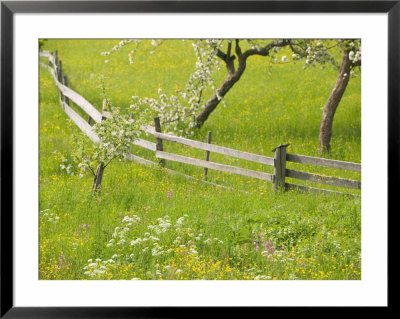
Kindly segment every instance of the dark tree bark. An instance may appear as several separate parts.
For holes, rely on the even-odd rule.
[[[351,61],[349,58],[349,51],[344,51],[339,72],[334,88],[331,92],[327,102],[323,109],[323,112],[321,122],[319,138],[319,153],[330,152],[331,147],[330,144],[332,133],[332,128],[334,116],[337,108],[348,84],[349,78],[350,77]]]
[[[231,73],[228,72],[228,74],[221,85],[218,89],[219,98],[215,92],[207,102],[203,110],[196,118],[196,125],[200,128],[208,118],[218,105],[220,101],[234,85],[240,78],[243,73],[245,69],[245,62],[240,69],[239,67],[235,72]]]
[[[218,51],[218,57],[222,59],[225,62],[228,73],[223,82],[217,90],[218,96],[215,92],[207,102],[206,101],[205,107],[201,113],[196,116],[196,126],[200,128],[219,104],[221,100],[241,77],[246,67],[247,58],[254,55],[268,56],[271,49],[275,47],[282,47],[289,44],[289,40],[278,40],[272,41],[262,48],[255,48],[242,52],[239,42],[241,40],[235,39],[235,54],[231,56],[232,46],[232,42],[228,44],[227,52]],[[237,60],[237,68],[235,68],[235,60]]]
[[[103,163],[101,163],[97,168],[96,172],[92,186],[92,192],[100,191],[101,189],[101,183],[103,174],[105,167]]]

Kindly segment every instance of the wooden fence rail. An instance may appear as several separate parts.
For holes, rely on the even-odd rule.
[[[361,172],[361,164],[357,163],[348,162],[329,159],[314,157],[301,155],[291,154],[287,154],[286,156],[286,160],[290,162],[293,162],[305,164],[314,165],[332,168],[336,168],[341,169],[354,171],[359,172]]]
[[[296,189],[302,191],[309,191],[317,193],[331,193],[351,195],[346,193],[294,184],[286,182],[286,177],[316,183],[354,189],[361,189],[361,181],[328,176],[286,168],[286,163],[290,162],[361,172],[361,164],[287,153],[286,149],[290,144],[280,145],[272,150],[275,157],[270,157],[246,152],[212,144],[210,131],[207,143],[192,140],[170,134],[162,133],[160,119],[154,118],[155,126],[143,125],[139,128],[146,133],[154,136],[156,143],[142,139],[135,140],[132,144],[155,152],[156,158],[160,159],[159,165],[165,166],[165,161],[173,161],[205,168],[204,180],[207,178],[207,170],[211,169],[263,180],[274,183],[274,190],[281,190]],[[57,55],[53,56],[49,51],[41,51],[40,56],[48,58],[49,64],[39,63],[50,71],[59,90],[61,107],[76,125],[96,144],[100,141],[91,124],[91,119],[98,123],[110,117],[110,113],[103,107],[102,114],[82,96],[68,87],[66,76],[62,74],[62,64]],[[210,152],[212,152],[274,167],[274,174],[227,165],[209,161]],[[168,141],[206,151],[206,160],[202,160],[185,156],[169,153],[164,150],[163,141]],[[89,115],[89,122],[81,118],[69,105],[69,99]],[[147,165],[158,165],[156,163],[129,153],[125,158]],[[189,177],[181,173],[172,171],[172,172]],[[216,184],[204,181],[206,183],[218,186]]]
[[[61,93],[65,96],[71,100],[97,122],[101,122],[102,116],[100,112],[90,103],[87,100],[77,93],[60,82],[59,81],[56,69],[50,67],[46,65],[41,63],[41,65],[49,70],[53,76],[56,85]]]
[[[274,158],[259,155],[245,152],[232,149],[225,147],[219,146],[214,144],[201,142],[188,139],[169,134],[153,132],[151,134],[160,139],[169,141],[199,149],[212,152],[230,156],[250,161],[273,166],[274,164]]]
[[[206,168],[212,169],[224,172],[227,172],[239,175],[256,178],[268,181],[273,183],[273,175],[271,174],[261,172],[227,165],[193,158],[174,154],[161,151],[156,151],[156,157],[161,159],[170,160],[183,163],[201,167]]]
[[[57,73],[59,69],[56,62],[56,58],[48,51],[41,51],[40,56],[48,58],[50,63],[52,66],[42,63],[39,64],[47,69],[52,75],[56,85],[64,97],[70,98],[67,100],[63,101],[60,96],[60,104],[62,108],[72,121],[80,128],[82,132],[90,138],[94,143],[98,143],[100,140],[90,124],[85,120],[69,106],[69,99],[70,99],[79,107],[89,115],[89,118],[91,118],[97,122],[101,122],[103,118],[107,118],[110,116],[106,109],[101,113],[83,97],[59,81],[59,74]],[[156,151],[155,143],[141,139],[135,140],[134,144],[152,151]],[[152,162],[131,154],[127,154],[127,159],[139,162],[143,164],[148,164]],[[143,126],[142,129],[146,129],[151,132],[150,127]]]
[[[286,169],[286,177],[288,177],[316,183],[320,183],[324,184],[355,189],[361,189],[361,182],[353,180],[334,177],[326,176],[299,171],[290,169]]]
[[[361,164],[320,158],[306,156],[293,154],[286,154],[286,147],[290,144],[281,145],[274,149],[275,158],[268,157],[235,150],[207,143],[192,140],[168,134],[155,132],[155,130],[143,129],[158,139],[174,142],[198,149],[210,151],[255,162],[274,166],[274,175],[271,174],[234,167],[211,162],[159,151],[156,152],[156,157],[166,160],[170,160],[192,165],[241,175],[260,179],[273,182],[275,190],[292,189],[297,187],[300,190],[308,189],[314,192],[318,191],[320,193],[325,191],[324,189],[308,188],[307,187],[288,183],[285,182],[286,177],[333,186],[355,189],[361,189],[361,182],[354,180],[311,173],[286,168],[286,162],[290,161],[295,162],[299,162],[307,164],[361,172]],[[327,190],[327,193],[335,192]]]

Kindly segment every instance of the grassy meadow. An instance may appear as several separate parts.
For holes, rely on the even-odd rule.
[[[161,168],[147,167],[134,162],[113,162],[104,172],[101,192],[92,196],[91,189],[93,178],[89,173],[83,177],[67,174],[61,167],[63,157],[69,159],[73,148],[72,133],[80,133],[76,126],[68,124],[68,118],[59,105],[58,91],[51,75],[45,68],[40,67],[39,115],[40,119],[39,216],[39,280],[125,279],[249,280],[258,279],[285,280],[333,279],[346,280],[361,279],[361,201],[359,197],[307,194],[294,191],[274,193],[270,183],[236,175],[208,170],[208,181],[226,186],[231,189],[218,188],[171,174]],[[207,131],[212,131],[212,142],[218,145],[272,157],[272,149],[280,144],[289,143],[288,153],[318,156],[318,137],[322,109],[336,80],[337,70],[330,68],[302,68],[302,63],[287,63],[270,66],[269,58],[253,56],[248,61],[246,71],[225,98],[226,106],[220,104],[202,128],[191,139],[206,141]],[[123,110],[128,110],[133,95],[155,97],[160,86],[166,94],[184,86],[193,68],[195,58],[190,41],[167,40],[152,55],[150,41],[143,42],[131,65],[128,60],[129,46],[108,57],[101,56],[101,52],[108,51],[120,41],[115,40],[48,40],[42,49],[52,51],[57,50],[70,86],[100,110],[102,102],[100,79],[103,75],[111,102]],[[331,153],[326,158],[361,163],[361,75],[357,74],[350,81],[334,119]],[[273,173],[272,167],[211,153],[210,161]],[[289,163],[287,167],[338,177],[360,179],[360,173]],[[204,159],[205,152],[164,141],[164,149],[168,152]],[[166,167],[202,180],[203,168],[167,161]],[[153,152],[132,145],[132,153],[156,162]],[[356,191],[307,183],[307,185],[360,194]],[[226,73],[223,64],[217,77],[221,80]]]

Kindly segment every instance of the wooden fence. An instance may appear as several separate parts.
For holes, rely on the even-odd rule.
[[[354,189],[361,189],[361,181],[328,176],[286,168],[286,163],[291,162],[324,167],[361,172],[361,164],[301,155],[286,153],[288,144],[282,144],[273,149],[274,157],[269,157],[241,151],[217,145],[211,143],[211,132],[208,133],[207,143],[193,140],[169,134],[162,133],[160,121],[156,116],[154,120],[154,127],[146,125],[140,126],[141,130],[155,137],[156,143],[141,139],[137,139],[133,144],[155,152],[155,156],[159,159],[159,164],[129,153],[125,158],[147,165],[158,165],[165,166],[166,161],[173,161],[196,166],[204,168],[204,179],[207,180],[207,170],[211,169],[263,180],[273,183],[275,190],[283,190],[294,189],[319,193],[332,193],[347,194],[341,192],[294,184],[286,182],[286,177],[311,182]],[[111,116],[103,103],[102,114],[83,97],[68,87],[68,78],[62,72],[62,62],[58,58],[57,50],[54,54],[47,51],[41,51],[40,56],[48,58],[48,64],[39,63],[50,71],[59,90],[60,103],[62,108],[70,118],[93,142],[98,143],[99,139],[91,125],[92,121],[99,123]],[[210,152],[216,153],[249,161],[272,166],[274,170],[272,174],[209,161]],[[206,151],[205,160],[175,154],[164,151],[163,141],[168,141]],[[87,121],[78,115],[70,106],[70,99],[88,115]],[[190,177],[181,173],[170,170],[170,172]],[[217,186],[221,185],[203,181],[203,182]]]

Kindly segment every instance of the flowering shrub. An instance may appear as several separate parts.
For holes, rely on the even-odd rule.
[[[99,143],[88,143],[87,137],[82,134],[73,134],[74,151],[70,154],[71,160],[67,160],[64,156],[61,161],[60,168],[68,173],[72,175],[79,174],[79,177],[83,177],[85,173],[90,172],[95,176],[95,181],[94,186],[100,186],[102,174],[103,170],[114,160],[122,160],[129,153],[131,144],[138,138],[140,132],[139,128],[142,123],[141,114],[132,112],[128,114],[121,114],[118,107],[111,107],[108,118],[94,125],[93,128],[99,139]],[[110,106],[110,101],[106,99],[105,104]],[[101,170],[101,175],[99,179],[99,172],[99,167]]]

